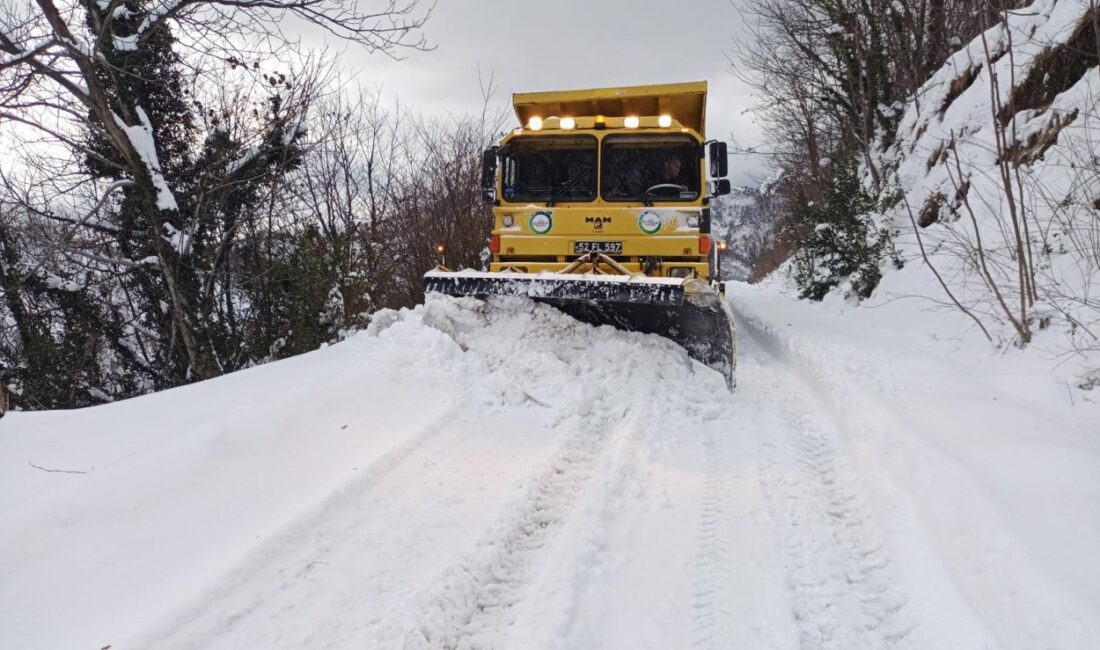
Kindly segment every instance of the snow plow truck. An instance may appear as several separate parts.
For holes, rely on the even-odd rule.
[[[705,139],[706,82],[514,94],[513,105],[520,125],[482,155],[482,200],[491,204],[495,221],[490,240],[491,261],[488,271],[434,269],[424,277],[424,290],[455,296],[526,296],[548,304],[582,321],[665,336],[683,347],[690,356],[722,373],[731,389],[735,382],[735,333],[722,286],[714,278],[716,251],[712,240],[710,199],[729,192],[726,144]]]

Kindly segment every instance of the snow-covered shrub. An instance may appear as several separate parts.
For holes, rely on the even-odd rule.
[[[873,217],[876,207],[875,200],[860,183],[853,168],[849,167],[836,170],[833,184],[827,187],[823,199],[817,202],[807,202],[800,213],[795,237],[798,247],[795,253],[792,268],[793,277],[802,297],[820,301],[833,289],[845,283],[858,298],[869,297],[881,278],[880,264],[883,257],[892,249],[887,232],[876,227]]]

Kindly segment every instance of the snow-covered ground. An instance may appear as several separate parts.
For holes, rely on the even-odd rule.
[[[369,332],[324,350],[180,389],[83,411],[10,414],[0,421],[0,647],[25,648],[710,648],[1094,648],[1100,639],[1100,408],[1096,394],[1065,385],[1036,354],[994,355],[951,315],[924,313],[903,302],[846,314],[844,303],[798,304],[769,289],[734,284],[729,295],[739,321],[739,388],[729,395],[721,377],[661,338],[590,327],[522,298],[493,301],[434,299],[412,311],[381,313]]]

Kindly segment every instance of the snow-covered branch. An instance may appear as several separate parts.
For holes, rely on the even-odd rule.
[[[157,207],[161,210],[178,210],[177,202],[163,175],[156,148],[152,125],[144,109],[140,105],[133,107],[141,123],[137,125],[127,125],[116,113],[112,113],[112,117],[126,135],[130,144],[137,153],[143,163],[157,193]]]

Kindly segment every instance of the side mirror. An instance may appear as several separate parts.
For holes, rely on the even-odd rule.
[[[729,179],[724,178],[713,181],[711,196],[721,196],[731,194],[731,184]]]
[[[728,156],[726,143],[716,141],[709,144],[710,171],[711,178],[725,178],[728,173]]]
[[[496,179],[498,147],[491,147],[483,152],[482,160],[481,181],[481,187],[482,199],[484,203],[491,204],[496,203]]]

